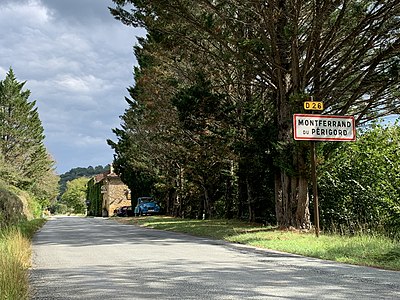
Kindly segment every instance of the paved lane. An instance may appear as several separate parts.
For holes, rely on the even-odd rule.
[[[263,250],[206,239],[190,237],[186,235],[147,229],[129,225],[122,225],[110,220],[99,218],[57,217],[49,221],[35,237],[33,243],[33,267],[31,273],[31,281],[33,292],[33,299],[400,299],[400,272],[385,271],[371,268],[351,266]]]

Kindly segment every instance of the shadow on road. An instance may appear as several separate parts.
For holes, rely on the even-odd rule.
[[[130,225],[122,225],[107,219],[76,218],[68,220],[56,218],[50,221],[34,240],[35,247],[63,247],[77,251],[78,255],[86,250],[92,251],[106,251],[118,249],[124,253],[122,260],[99,263],[93,261],[87,264],[66,266],[34,266],[31,273],[33,299],[393,299],[400,296],[399,274],[367,268],[339,264],[277,252],[268,251],[175,233],[143,228]],[[387,277],[391,274],[396,274],[395,279]],[[138,253],[144,251],[153,253]]]

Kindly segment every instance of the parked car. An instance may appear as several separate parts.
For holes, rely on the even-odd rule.
[[[123,206],[117,209],[115,215],[116,213],[116,216],[120,217],[124,217],[133,216],[133,211],[131,206]]]
[[[158,203],[151,197],[139,197],[137,201],[137,204],[134,210],[134,214],[135,216],[148,215],[159,214],[161,210],[161,209]]]

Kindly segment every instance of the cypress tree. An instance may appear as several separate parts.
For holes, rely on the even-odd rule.
[[[9,182],[20,188],[30,190],[36,194],[40,195],[38,188],[38,184],[44,180],[53,169],[54,162],[49,155],[43,143],[45,137],[43,128],[36,105],[36,101],[29,101],[30,90],[23,90],[25,82],[18,82],[11,67],[4,80],[0,82],[0,152],[5,163],[9,166],[11,166],[17,177],[14,182]]]

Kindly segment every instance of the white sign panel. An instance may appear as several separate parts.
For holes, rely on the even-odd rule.
[[[355,121],[354,117],[350,116],[332,116],[324,115],[302,114],[294,114],[293,118],[294,132],[294,140],[307,140],[330,141],[355,141],[356,138]]]

